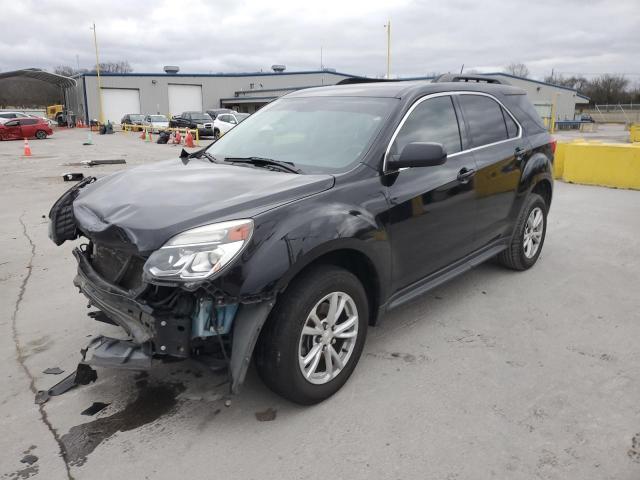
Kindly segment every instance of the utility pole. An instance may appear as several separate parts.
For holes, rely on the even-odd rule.
[[[99,119],[100,125],[104,123],[103,111],[101,86],[100,67],[98,53],[98,48],[96,30],[95,23],[93,23],[91,28],[93,31],[95,52],[96,56],[96,68],[98,89],[99,111]]]
[[[385,25],[384,25],[387,31],[387,69],[386,78],[390,80],[390,75],[391,53],[391,23],[390,18]]]

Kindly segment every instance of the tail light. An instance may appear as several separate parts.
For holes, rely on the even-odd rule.
[[[550,145],[551,150],[553,154],[555,154],[557,145],[557,141],[556,139],[552,139],[552,140],[549,145]]]

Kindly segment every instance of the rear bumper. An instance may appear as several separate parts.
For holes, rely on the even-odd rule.
[[[103,280],[90,264],[86,254],[77,247],[73,252],[78,262],[78,271],[73,283],[89,299],[90,303],[106,314],[113,321],[127,332],[135,343],[142,345],[148,345],[150,353],[158,355],[168,355],[181,358],[189,357],[190,349],[191,323],[190,318],[171,315],[171,312],[160,312],[132,297],[130,292],[113,285]]]

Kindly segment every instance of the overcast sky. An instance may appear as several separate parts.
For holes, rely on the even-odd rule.
[[[458,71],[463,63],[466,70],[498,71],[511,62],[518,61],[527,64],[534,78],[542,78],[554,70],[566,74],[625,73],[632,82],[640,81],[640,0],[496,0],[384,1],[380,0],[212,1],[141,1],[15,0],[3,1],[0,18],[0,71],[29,67],[51,69],[60,64],[76,66],[77,56],[81,68],[91,68],[95,63],[91,23],[96,22],[101,61],[128,60],[136,72],[161,72],[164,65],[178,65],[183,73],[268,71],[273,63],[286,64],[288,71],[319,69],[321,46],[324,53],[324,66],[348,73],[375,76],[386,72],[386,20],[390,17],[392,26],[392,76],[411,76]]]

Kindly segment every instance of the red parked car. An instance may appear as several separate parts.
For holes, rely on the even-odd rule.
[[[34,138],[45,139],[48,135],[52,135],[53,132],[46,120],[38,118],[17,118],[0,125],[0,140],[11,140],[36,137]]]

